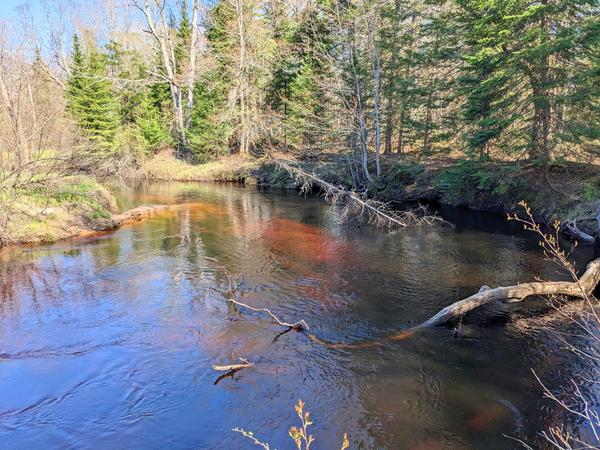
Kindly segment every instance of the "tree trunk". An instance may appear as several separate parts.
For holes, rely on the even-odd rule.
[[[247,101],[246,94],[248,87],[246,60],[246,39],[244,19],[244,15],[243,0],[235,0],[238,40],[239,49],[238,54],[238,96],[240,111],[239,136],[240,145],[239,152],[245,155],[249,154],[249,121],[247,117]]]
[[[543,54],[538,61],[539,66],[535,68],[530,76],[533,94],[534,114],[531,132],[532,157],[540,159],[545,165],[550,157],[550,149],[549,142],[551,119],[551,108],[549,96],[549,58],[547,54]],[[543,13],[540,22],[540,27],[544,32],[548,27],[548,21],[545,13]],[[547,5],[549,0],[542,0],[542,5]]]
[[[394,128],[393,105],[391,99],[388,103],[386,118],[385,138],[384,143],[384,153],[388,154],[392,154],[392,143]]]
[[[437,326],[462,316],[480,306],[495,301],[508,299],[512,302],[521,301],[530,296],[557,295],[584,298],[590,296],[600,281],[600,258],[592,261],[588,264],[585,272],[578,282],[533,282],[504,287],[500,287],[492,289],[484,286],[479,292],[465,299],[454,303],[443,309],[418,327],[425,328]]]
[[[430,131],[432,119],[432,112],[433,92],[433,88],[434,87],[430,86],[427,103],[426,110],[426,117],[424,134],[423,141],[423,147],[422,151],[423,155],[429,155],[431,147],[430,138]]]
[[[170,91],[175,119],[176,133],[178,141],[177,146],[177,156],[181,157],[187,149],[186,134],[186,126],[183,109],[183,95],[182,90],[176,77],[176,63],[174,45],[172,41],[170,30],[164,11],[163,7],[156,2],[152,8],[149,0],[145,0],[143,6],[138,5],[136,1],[134,5],[143,12],[151,35],[155,39],[159,46],[161,58],[164,74],[160,74],[161,78],[165,79],[169,84]],[[158,13],[160,20],[158,24],[155,22],[153,12],[154,8],[158,8]]]
[[[200,0],[194,0],[191,25],[192,27],[190,43],[189,60],[189,66],[187,94],[187,107],[185,116],[185,128],[188,129],[191,125],[191,117],[194,104],[194,89],[196,69],[196,62],[198,42],[198,18],[200,6]]]
[[[381,130],[380,107],[381,75],[381,63],[375,35],[377,27],[377,18],[379,13],[376,8],[374,15],[374,19],[371,25],[371,32],[370,32],[372,51],[372,61],[374,84],[374,91],[373,95],[375,124],[375,151],[376,173],[377,178],[381,175],[380,153],[381,147]]]

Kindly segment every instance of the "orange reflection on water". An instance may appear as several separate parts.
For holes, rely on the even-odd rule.
[[[263,233],[263,238],[272,245],[273,250],[277,253],[282,253],[294,258],[298,259],[311,263],[337,263],[346,259],[350,256],[350,251],[346,244],[332,236],[331,234],[321,228],[314,226],[287,219],[279,218],[274,218],[268,224]]]

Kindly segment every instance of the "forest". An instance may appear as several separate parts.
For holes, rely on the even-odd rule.
[[[304,161],[331,162],[333,179],[357,191],[380,192],[384,200],[419,200],[428,196],[452,204],[469,204],[480,209],[510,210],[518,201],[526,198],[543,221],[561,219],[579,238],[594,236],[598,182],[594,169],[600,142],[600,37],[597,1],[462,1],[265,1],[229,0],[216,2],[147,0],[79,2],[45,1],[19,7],[2,22],[2,141],[0,162],[3,188],[63,172],[139,178],[147,161],[168,148],[177,160],[196,165],[235,155],[258,157],[275,154]],[[173,165],[174,175],[165,168],[157,177],[173,179],[183,166]]]
[[[600,449],[599,335],[600,223],[600,0],[6,0],[0,7],[0,393],[0,448],[282,448],[499,449],[525,448]]]

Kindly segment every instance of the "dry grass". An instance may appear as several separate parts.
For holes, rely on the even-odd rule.
[[[90,233],[103,229],[110,216],[116,209],[115,201],[111,193],[104,187],[91,178],[78,176],[64,178],[51,185],[17,190],[0,198],[0,246],[12,244],[35,243],[48,243],[73,236]]]
[[[172,181],[244,181],[250,180],[252,172],[259,168],[261,161],[256,159],[248,158],[238,155],[228,156],[212,162],[198,165],[193,165],[177,159],[168,153],[164,152],[145,162],[140,169],[141,177],[151,180]]]

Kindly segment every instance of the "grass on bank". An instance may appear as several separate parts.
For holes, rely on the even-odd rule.
[[[260,167],[260,160],[249,157],[245,157],[238,155],[232,155],[210,162],[197,165],[193,165],[177,159],[169,152],[163,152],[148,160],[143,163],[140,169],[141,176],[149,180],[166,181],[219,181],[244,182],[253,180],[252,174]]]
[[[0,195],[0,245],[27,243],[47,243],[91,231],[104,229],[111,215],[116,209],[116,203],[109,190],[93,179],[85,176],[69,176],[44,185],[33,185],[9,191],[5,189]]]

